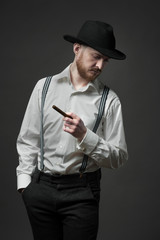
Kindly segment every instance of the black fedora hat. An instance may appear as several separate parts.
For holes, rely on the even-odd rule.
[[[126,58],[126,55],[115,48],[116,44],[112,26],[106,23],[98,21],[86,21],[82,26],[77,36],[77,37],[72,36],[68,35],[63,35],[64,39],[72,43],[78,43],[86,45],[96,50],[102,54],[111,58],[115,59],[122,60]]]

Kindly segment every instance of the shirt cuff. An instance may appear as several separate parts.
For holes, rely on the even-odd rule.
[[[99,138],[96,134],[89,129],[88,128],[85,136],[80,143],[78,141],[77,144],[77,149],[82,151],[84,154],[88,155],[94,150],[97,145]]]
[[[17,190],[22,189],[20,188],[25,188],[30,184],[31,180],[31,176],[27,174],[21,174],[17,176]]]

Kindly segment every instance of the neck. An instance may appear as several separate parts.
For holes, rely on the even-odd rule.
[[[70,71],[71,81],[75,89],[77,90],[87,85],[88,83],[88,81],[83,78],[79,75],[75,61],[71,64]]]

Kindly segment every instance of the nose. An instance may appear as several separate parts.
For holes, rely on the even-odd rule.
[[[104,66],[104,62],[103,59],[99,59],[96,64],[96,67],[100,70],[102,70]]]

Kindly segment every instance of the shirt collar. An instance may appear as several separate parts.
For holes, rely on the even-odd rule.
[[[90,90],[92,91],[93,89],[97,91],[100,95],[101,89],[103,89],[104,85],[97,77],[96,79],[88,83],[88,84],[79,90],[84,91],[90,91]],[[72,84],[71,81],[70,72],[70,68],[71,64],[70,64],[60,73],[59,78],[59,79],[66,78],[64,79],[68,80],[69,83]]]
[[[70,73],[70,66],[71,64],[65,68],[59,75],[59,79],[63,78],[67,78],[67,80],[71,82]]]

